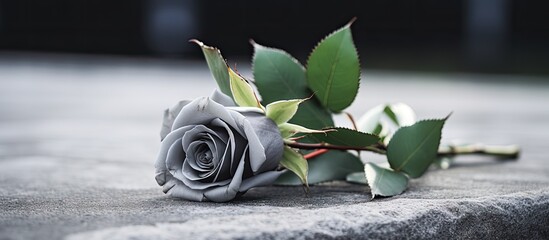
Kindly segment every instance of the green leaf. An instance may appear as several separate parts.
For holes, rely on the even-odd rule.
[[[299,99],[294,99],[292,100],[283,100],[270,103],[266,107],[266,116],[272,120],[278,125],[288,122],[295,114],[298,110],[299,104],[305,100]]]
[[[381,104],[369,110],[363,115],[360,118],[357,125],[359,130],[364,132],[371,133],[377,133],[381,132],[382,127],[380,123],[380,120],[383,115],[386,106],[385,104]]]
[[[195,43],[200,46],[205,57],[209,68],[221,92],[231,97],[232,97],[232,93],[230,87],[230,81],[229,77],[228,68],[229,68],[220,51],[216,48],[208,46],[199,41],[195,39],[189,41]]]
[[[333,120],[332,115],[317,102],[319,101],[315,99],[311,99],[304,102],[300,105],[299,109],[292,119],[288,122],[304,126],[308,128],[315,129],[322,129],[335,126]]]
[[[281,50],[262,46],[252,41],[254,47],[253,68],[253,73],[256,85],[265,105],[279,100],[294,99],[302,99],[311,97],[314,94],[308,89],[304,67],[294,58],[287,53]],[[303,102],[290,122],[313,129],[320,129],[334,126],[331,114],[324,108],[320,104],[317,99],[312,99]]]
[[[409,126],[415,123],[416,121],[416,115],[414,111],[409,105],[402,103],[392,103],[394,104],[389,104],[386,109],[386,114],[399,126]],[[391,113],[387,113],[388,110]],[[391,115],[393,116],[395,117],[391,117]]]
[[[368,185],[370,186],[372,197],[373,199],[377,196],[394,196],[402,193],[406,188],[408,183],[408,179],[403,173],[380,167],[373,163],[368,163],[364,165],[364,170]]]
[[[365,172],[363,170],[362,172],[358,172],[352,173],[347,175],[346,180],[348,182],[359,184],[362,184],[367,185],[367,181],[365,176]]]
[[[358,54],[352,39],[351,31],[350,27],[352,22],[342,28],[329,35],[319,43],[309,56],[307,64],[307,79],[309,87],[320,101],[322,105],[334,112],[340,112],[351,104],[354,100],[358,91],[360,76],[360,68]]]
[[[375,107],[366,112],[359,120],[357,125],[359,130],[377,135],[380,137],[383,143],[388,144],[392,136],[394,129],[404,126],[408,126],[414,124],[416,120],[416,116],[412,108],[405,104],[401,103],[394,103],[392,104],[382,104]]]
[[[392,169],[396,171],[401,171],[407,173],[410,177],[415,178],[420,177],[436,159],[441,137],[441,131],[446,119],[424,120],[416,123],[411,126],[399,128],[392,137],[387,148],[387,157]]]
[[[306,134],[315,133],[325,133],[329,131],[330,130],[315,130],[309,129],[299,125],[288,123],[284,123],[279,125],[278,126],[278,127],[281,133],[282,138],[289,138],[299,133],[308,133]]]
[[[345,146],[354,147],[363,147],[370,146],[379,142],[379,138],[378,136],[362,132],[346,128],[339,127],[335,128],[331,128],[331,130],[336,130],[321,134],[317,134],[310,136],[320,142],[327,143],[333,145]]]
[[[403,103],[395,103],[391,104],[382,104],[375,107],[366,112],[359,120],[357,125],[358,125],[359,130],[369,133],[373,133],[374,134],[382,132],[383,128],[382,124],[386,122],[383,118],[385,116],[392,122],[397,126],[408,126],[414,124],[416,120],[416,116],[412,108],[407,105]]]
[[[281,162],[280,161],[281,165],[288,169],[296,175],[305,186],[308,186],[307,176],[308,174],[308,164],[306,159],[304,159],[302,155],[291,148],[285,145],[283,154],[283,158]]]
[[[353,172],[362,171],[364,166],[360,160],[355,156],[345,151],[328,151],[327,153],[308,160],[309,168],[308,180],[309,184],[314,184],[327,181],[340,180],[344,180],[348,174]],[[278,178],[275,184],[282,185],[301,185],[300,179],[291,173],[285,173]]]
[[[255,107],[262,108],[262,107],[258,99],[253,90],[253,89],[245,79],[230,68],[229,69],[230,85],[234,100],[239,106],[244,107]]]
[[[396,124],[398,127],[399,123],[398,119],[396,115],[391,108],[391,105],[386,105],[386,106],[383,111],[388,118],[395,124]]]

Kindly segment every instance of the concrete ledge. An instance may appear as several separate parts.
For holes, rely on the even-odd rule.
[[[473,156],[461,158],[449,170],[432,170],[420,179],[412,180],[407,191],[396,197],[370,201],[367,187],[337,182],[314,186],[310,195],[306,197],[300,187],[270,187],[253,189],[236,201],[224,204],[187,202],[166,197],[154,181],[154,164],[159,144],[158,133],[162,110],[183,98],[192,99],[210,94],[215,85],[204,63],[116,59],[92,61],[85,57],[70,57],[64,60],[46,59],[31,60],[21,57],[1,56],[0,65],[0,239],[244,239],[393,238],[462,238],[549,239],[549,167],[547,155],[547,140],[549,136],[549,85],[542,81],[526,84],[523,76],[457,75],[434,75],[388,72],[364,72],[362,87],[355,104],[348,111],[358,116],[375,105],[387,102],[404,102],[414,107],[420,118],[441,117],[455,111],[443,129],[443,141],[457,139],[494,144],[518,144],[523,148],[519,161],[503,162]],[[362,154],[363,161],[384,161],[378,155]],[[238,69],[246,76],[252,75],[240,64]]]
[[[428,238],[447,239],[451,238],[496,239],[518,239],[522,238],[539,239],[549,236],[549,201],[548,190],[529,192],[492,197],[452,200],[444,199],[389,199],[363,203],[338,205],[334,206],[310,209],[299,207],[276,207],[263,204],[256,206],[222,206],[206,209],[201,206],[186,206],[190,219],[183,222],[160,221],[153,225],[139,225],[110,228],[71,235],[66,238],[71,240],[84,239],[177,239],[182,237],[189,239],[330,239],[334,238],[353,239],[393,239],[397,236],[401,238],[423,239]]]

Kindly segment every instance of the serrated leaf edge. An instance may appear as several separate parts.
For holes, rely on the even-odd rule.
[[[257,52],[256,50],[256,46],[258,49],[262,48],[274,51],[282,54],[288,57],[289,58],[300,67],[304,71],[306,71],[306,69],[303,64],[302,64],[295,58],[292,55],[285,51],[281,49],[270,47],[269,47],[259,44],[252,39],[250,39],[250,43],[254,48],[254,52],[252,58],[252,64],[251,62],[252,67],[252,71],[253,73],[254,65],[254,60],[256,57]]]
[[[269,118],[275,122],[278,125],[286,123],[296,114],[299,108],[299,105],[309,99],[291,99],[287,100],[281,100],[270,103],[265,107],[265,113],[267,116]],[[271,116],[269,116],[270,108],[276,103],[282,103],[285,102],[297,102],[296,109],[296,110],[291,116],[289,119],[283,122],[278,122],[279,119],[276,119]]]
[[[222,57],[223,55],[221,53],[221,52],[218,48],[210,46],[205,44],[199,40],[195,39],[191,39],[188,41],[196,44],[199,46],[199,47],[208,49],[217,51]],[[225,62],[227,62],[226,59],[225,60],[224,58]]]
[[[290,138],[299,133],[306,134],[325,134],[328,132],[333,131],[330,129],[316,130],[307,128],[297,124],[288,123],[278,124],[279,131],[281,127],[288,126],[290,127],[295,126],[294,130],[296,130],[298,128],[304,128],[301,130],[306,130],[304,131],[298,131],[290,132],[291,135],[287,136],[284,136],[283,134],[283,138],[290,140],[289,142],[293,141],[294,139]],[[333,130],[334,131],[336,131],[337,130]]]
[[[257,95],[251,86],[248,80],[241,75],[241,74],[229,67],[228,69],[230,81],[230,88],[232,93],[233,91],[233,86],[231,78],[231,72],[232,72],[242,81],[246,84],[247,84],[251,91],[255,100],[255,102],[256,106],[247,106],[250,107],[256,107],[264,112],[265,112],[265,108],[262,105],[257,96]],[[234,98],[236,103],[238,104],[235,96]]]
[[[306,170],[304,174],[304,176],[300,176],[300,174],[289,168],[286,168],[295,174],[302,182],[302,184],[306,187],[307,191],[309,187],[308,178],[308,163],[306,159],[298,152],[290,147],[286,146],[284,146],[284,151],[291,151],[293,155],[294,154],[301,156],[301,160],[304,160],[306,167],[307,165]],[[292,162],[290,160],[286,159],[285,160]],[[281,165],[283,165],[282,163],[281,161]]]
[[[227,70],[228,72],[230,67],[229,67],[227,59],[222,56],[224,55],[220,52],[222,51],[216,47],[210,46],[205,44],[201,41],[197,39],[190,39],[189,42],[197,44],[201,49],[203,53],[205,48],[207,50],[212,50],[214,51],[220,56],[224,63],[227,68]],[[232,92],[229,92],[231,93],[226,95],[229,95],[233,100]],[[230,78],[229,81],[229,91],[231,91],[230,86]],[[221,86],[218,86],[219,89],[223,92],[223,91],[221,88]],[[215,78],[215,74],[213,77]],[[216,81],[217,83],[217,78]]]
[[[369,133],[354,129],[346,127],[333,127],[329,128],[324,128],[327,129],[333,129],[337,130],[338,129],[342,129],[349,130],[361,133],[362,134],[378,137],[378,138],[380,137],[374,134],[370,133]]]
[[[338,32],[348,28],[350,29],[351,25],[356,21],[356,17],[353,17],[347,24],[340,28],[333,31],[320,40],[310,52],[308,55],[306,63],[307,63],[306,69],[307,67],[308,69],[308,64],[312,55],[312,54],[319,46],[325,40]],[[357,54],[358,64],[359,65],[358,72],[358,78],[359,76],[357,89],[351,102],[351,104],[354,102],[357,96],[360,89],[361,76],[362,72],[361,73],[360,55],[353,40],[353,48]],[[351,39],[353,39],[353,35],[351,30],[350,35],[351,33]],[[323,105],[321,100],[319,98],[319,102]],[[328,109],[330,108],[324,107]],[[307,81],[308,83],[308,78]]]
[[[451,116],[452,113],[450,113],[447,117],[438,119],[437,118],[425,119],[418,121],[412,125],[411,126],[407,126],[401,127],[392,135],[395,136],[401,129],[413,127],[415,125],[423,122],[438,121],[443,121],[442,124],[441,129],[443,129],[447,119]],[[390,168],[397,172],[400,172],[405,165],[406,165],[410,158],[409,156],[408,159],[404,161],[401,165],[396,168]],[[440,145],[440,142],[442,138],[442,131],[441,132],[441,136],[439,140],[437,145]],[[394,140],[394,136],[389,142],[390,143],[386,146],[390,146],[391,142]],[[415,154],[416,149],[413,154],[410,154],[410,156]]]
[[[287,56],[300,67],[303,71],[306,76],[306,69],[304,65],[300,63],[297,59],[287,52],[281,49],[270,47],[269,47],[259,44],[252,39],[250,39],[250,43],[254,48],[254,54],[253,52],[251,67],[252,65],[252,71],[253,73],[254,66],[254,62],[256,57],[257,51],[255,51],[255,46],[259,46],[258,47],[267,49],[282,53],[283,54]],[[307,82],[304,83],[307,85],[307,90],[312,91],[308,86]],[[333,125],[333,118],[334,117],[330,116],[330,119]],[[314,96],[314,92],[309,98],[310,99]],[[319,101],[319,106],[324,107],[320,102]],[[327,124],[326,122],[322,121],[322,124]],[[307,105],[305,108],[309,108]],[[307,81],[306,78],[305,76],[305,81]]]
[[[376,196],[386,197],[390,197],[402,194],[407,189],[409,182],[410,178],[404,173],[395,171],[395,170],[390,169],[383,167],[371,162],[369,162],[364,165],[364,171],[367,183],[370,187],[372,198],[371,196],[372,201]],[[386,171],[393,171],[394,173],[398,173],[403,174],[403,175],[407,180],[407,186],[398,193],[394,195],[389,195],[381,194],[380,192],[374,191],[373,187],[370,184],[368,179],[368,175],[366,173],[366,168],[368,164]],[[382,171],[378,179],[378,181],[374,181],[374,183],[378,182],[382,179],[385,172],[383,171]]]
[[[379,139],[381,139],[380,136],[370,133],[368,133],[354,129],[345,127],[332,127],[328,128],[321,129],[323,130],[335,130],[337,131],[339,129],[351,130],[352,131],[359,132],[359,133],[371,136],[376,137]]]

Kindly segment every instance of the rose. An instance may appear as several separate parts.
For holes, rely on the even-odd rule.
[[[172,108],[165,111],[163,125],[161,133],[161,148],[155,165],[156,169],[156,181],[167,195],[195,201],[207,201],[222,202],[229,201],[242,194],[253,187],[268,185],[274,182],[282,172],[276,170],[282,157],[283,149],[283,140],[275,123],[266,117],[260,109],[252,108],[235,107],[232,99],[216,90],[211,97],[198,98],[192,101],[182,101]]]

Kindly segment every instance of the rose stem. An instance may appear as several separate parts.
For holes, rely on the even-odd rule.
[[[321,149],[342,150],[350,150],[365,151],[376,152],[374,153],[385,154],[386,150],[380,149],[374,146],[358,147],[346,146],[334,145],[322,143],[309,143],[291,142],[287,142],[286,145],[287,145],[294,148],[303,149]]]
[[[508,146],[495,146],[476,144],[469,144],[471,145],[455,146],[443,146],[439,148],[438,156],[472,155],[483,155],[494,156],[502,159],[517,159],[520,152],[519,147],[514,145]],[[368,151],[380,154],[386,154],[386,146],[379,144],[363,147],[334,145],[323,143],[311,143],[289,142],[285,144],[291,147],[300,149],[319,150],[306,155],[305,156],[306,159],[312,158],[325,153],[328,150],[345,150]],[[326,150],[321,152],[320,150]]]
[[[319,156],[329,151],[328,149],[318,149],[314,151],[303,156],[306,160]]]
[[[508,160],[517,159],[520,153],[520,149],[517,145],[504,146],[500,146],[477,144],[468,144],[470,145],[451,146],[441,146],[438,151],[438,155],[441,156],[467,155],[474,155],[472,154],[481,155],[487,155],[497,157],[503,160]]]
[[[348,118],[350,121],[352,125],[354,130],[358,130],[356,123],[356,121],[355,121],[353,116],[349,113],[348,112],[344,112],[344,113]]]

